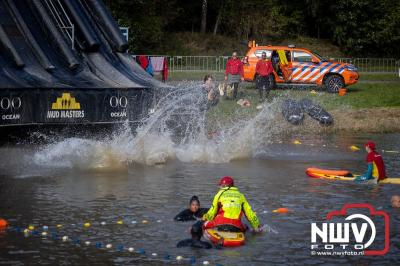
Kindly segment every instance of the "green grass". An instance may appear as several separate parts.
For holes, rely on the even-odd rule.
[[[175,71],[170,73],[170,78],[169,76],[170,81],[193,80],[202,80],[206,74],[212,74],[217,81],[222,81],[224,77],[224,72],[218,72],[196,71]],[[360,81],[365,82],[363,81],[370,82],[399,82],[400,84],[400,79],[397,73],[360,73]]]
[[[175,71],[169,73],[169,80],[172,81],[192,80],[203,80],[203,79],[206,74],[210,74],[213,75],[214,79],[218,81],[222,81],[224,77],[224,72],[216,72],[198,71]]]
[[[400,79],[392,74],[361,74],[360,82],[349,87],[346,95],[342,97],[337,94],[332,94],[318,89],[316,94],[311,93],[312,88],[296,89],[279,88],[271,91],[270,96],[271,98],[292,99],[299,100],[303,98],[309,98],[322,106],[329,112],[336,110],[343,110],[384,107],[395,108],[400,108]],[[227,124],[239,120],[253,117],[259,112],[256,108],[259,101],[259,96],[254,83],[247,82],[240,84],[239,90],[240,94],[240,98],[246,98],[251,102],[251,106],[245,108],[238,105],[236,101],[220,99],[220,103],[217,106],[211,107],[207,114],[208,120],[211,124],[210,129],[214,128],[212,125],[216,120],[220,124]],[[206,72],[176,72],[172,74],[172,80],[177,82],[181,80],[202,80]],[[213,73],[217,83],[223,81],[223,73]]]
[[[318,90],[316,94],[312,94],[310,89],[285,89],[281,88],[271,91],[270,95],[272,98],[277,97],[298,99],[305,98],[309,98],[320,104],[329,110],[344,108],[353,108],[357,109],[362,108],[385,107],[400,107],[400,83],[360,83],[349,87],[346,96],[341,96]],[[252,84],[246,88],[240,88],[242,97],[248,99],[253,104],[248,108],[241,108],[234,101],[226,100],[221,100],[217,106],[210,109],[210,115],[220,116],[226,114],[233,113],[237,116],[251,115],[257,112],[256,108],[259,99],[258,92]]]
[[[360,73],[360,81],[396,81],[400,82],[400,78],[398,75],[398,73]]]
[[[349,106],[353,108],[361,108],[384,107],[400,107],[400,82],[398,83],[366,83],[364,84],[360,83],[355,85],[348,88],[348,93],[343,97],[336,95],[325,94],[322,98],[323,102],[327,104],[328,107],[333,109],[338,108],[342,106]]]

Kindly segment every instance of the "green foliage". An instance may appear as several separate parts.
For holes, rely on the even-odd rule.
[[[321,0],[302,0],[298,1],[282,0],[215,0],[208,1],[207,24],[207,32],[212,33],[215,29],[218,34],[228,36],[233,39],[246,41],[254,38],[261,43],[279,42],[280,40],[304,37],[328,39],[337,44],[350,56],[371,56],[400,57],[400,1],[386,0],[377,1],[371,0],[339,0],[335,1]],[[184,32],[199,32],[201,21],[201,8],[202,0],[189,1],[185,0],[105,0],[120,25],[130,26],[130,48],[133,53],[163,53],[167,50],[164,44],[169,42],[173,33]],[[173,50],[177,52],[186,45],[186,41],[174,40],[177,42]]]

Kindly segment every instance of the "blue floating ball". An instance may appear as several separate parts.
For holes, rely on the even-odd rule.
[[[122,245],[118,245],[117,248],[117,250],[122,252],[124,250],[124,246]]]
[[[170,260],[170,256],[171,257],[169,254],[165,254],[164,257],[165,260]]]
[[[138,249],[139,254],[143,255],[144,254],[146,253],[144,249],[140,248],[141,249]]]
[[[21,233],[21,228],[19,227],[15,227],[15,231],[19,233],[20,231]]]
[[[52,236],[52,237],[53,240],[57,240],[59,236],[58,235],[57,233],[53,233]]]
[[[74,243],[78,245],[82,242],[78,239],[75,239]]]
[[[103,245],[99,242],[96,242],[95,246],[97,247],[95,248],[101,248],[102,246]]]
[[[34,236],[38,236],[39,234],[39,232],[35,230],[33,231],[32,232],[33,237]]]
[[[214,266],[223,266],[223,265],[218,263]]]
[[[190,259],[190,263],[193,264],[197,263],[196,262],[196,259],[193,255]]]

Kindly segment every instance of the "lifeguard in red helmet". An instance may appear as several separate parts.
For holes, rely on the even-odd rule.
[[[217,227],[220,229],[228,231],[244,231],[248,228],[242,223],[241,219],[244,214],[251,225],[257,232],[260,227],[260,223],[255,213],[247,201],[244,195],[235,187],[233,178],[229,176],[226,176],[221,178],[219,183],[220,189],[213,199],[212,205],[208,212],[203,216],[203,220],[207,221],[203,225],[205,229]]]

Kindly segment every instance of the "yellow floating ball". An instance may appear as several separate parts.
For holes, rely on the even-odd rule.
[[[118,220],[117,223],[118,224],[122,225],[123,224],[123,220]]]
[[[88,222],[86,223],[84,223],[84,227],[87,228],[88,228],[92,225]]]
[[[55,227],[60,228],[63,226],[61,224],[56,224],[58,225]]]
[[[297,140],[295,140],[294,139],[293,144],[298,145],[302,144],[301,141]]]
[[[148,220],[143,220],[142,223],[144,224],[148,223]]]
[[[33,225],[29,225],[28,228],[30,231],[34,230],[35,227]]]

